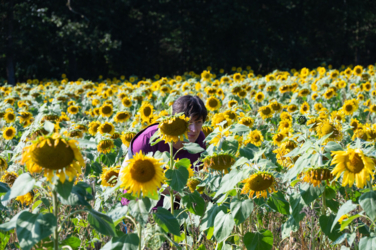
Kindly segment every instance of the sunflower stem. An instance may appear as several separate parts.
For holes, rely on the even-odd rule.
[[[53,213],[57,220],[58,222],[58,206],[57,197],[57,193],[54,189],[52,192],[53,211]],[[56,226],[53,233],[54,243],[54,250],[58,250],[58,227],[56,224]]]
[[[173,146],[173,142],[169,142],[170,152],[170,168],[172,171],[174,167],[174,163]],[[171,214],[174,215],[174,193],[171,187],[170,188],[170,196],[171,210]],[[171,241],[171,248],[173,248],[173,244]]]
[[[323,207],[322,211],[323,215],[326,215],[326,199],[325,190],[322,195],[322,207],[323,205],[322,209]]]
[[[139,250],[142,250],[142,239],[141,241],[142,237],[142,227],[140,223],[139,224]]]
[[[185,221],[184,223],[184,227],[185,241],[185,246],[186,250],[188,250],[187,235],[187,225]]]

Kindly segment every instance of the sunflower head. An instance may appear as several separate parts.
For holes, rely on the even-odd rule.
[[[340,124],[336,122],[332,122],[328,120],[322,120],[318,125],[316,129],[318,136],[321,138],[327,135],[332,134],[325,140],[324,144],[325,144],[330,141],[338,141],[342,140],[343,135],[342,130],[342,128]]]
[[[204,167],[208,172],[209,168],[216,171],[228,173],[230,168],[235,162],[236,161],[234,156],[230,154],[226,153],[219,153],[211,156],[207,156],[207,157],[203,159]]]
[[[78,139],[83,137],[83,131],[79,129],[75,129],[70,131],[69,130],[68,136],[72,138],[76,138]]]
[[[0,182],[6,183],[9,187],[12,187],[15,181],[18,177],[18,174],[14,172],[10,172],[6,171],[5,172],[2,177],[1,176]]]
[[[98,121],[92,121],[91,123],[90,121],[89,128],[89,133],[94,136],[95,136],[98,131],[99,126],[100,128],[101,123]]]
[[[251,131],[247,136],[247,138],[244,143],[246,144],[251,143],[255,145],[256,146],[261,146],[262,142],[263,142],[264,138],[262,134],[258,129]]]
[[[15,128],[11,126],[12,127],[5,127],[3,130],[3,136],[5,140],[9,140],[13,139],[16,134],[16,130]]]
[[[221,106],[221,103],[219,99],[213,96],[210,96],[206,101],[206,105],[205,105],[208,110],[210,111],[214,111],[218,110]]]
[[[102,140],[101,140],[97,146],[97,151],[101,153],[104,153],[105,154],[110,152],[114,147],[114,141],[111,139],[104,139]]]
[[[51,181],[54,173],[59,177],[61,182],[64,183],[67,175],[71,182],[77,174],[81,173],[81,167],[85,166],[83,158],[77,146],[77,141],[66,138],[58,134],[54,134],[49,136],[41,136],[29,146],[25,147],[23,151],[21,163],[26,165],[30,173],[39,173],[43,171],[48,180]]]
[[[73,115],[78,113],[79,111],[79,106],[69,106],[67,110],[68,113],[73,114]]]
[[[125,132],[125,133],[123,132],[120,138],[121,138],[123,144],[127,147],[129,147],[131,140],[135,137],[137,133],[133,132]]]
[[[191,193],[193,193],[196,189],[197,187],[201,182],[199,179],[195,178],[191,178],[187,181],[187,185]],[[199,187],[197,190],[200,193],[202,193],[204,189],[204,187]]]
[[[114,187],[117,183],[120,169],[120,166],[116,166],[112,167],[105,167],[102,169],[101,180],[101,185],[104,186]]]
[[[28,205],[32,204],[34,196],[34,194],[32,191],[22,196],[19,196],[15,199],[18,201],[24,206],[30,206]]]
[[[1,156],[0,157],[0,172],[1,172],[5,171],[8,167],[8,163],[7,163],[6,159]]]
[[[127,111],[119,111],[121,112],[117,112],[114,118],[114,121],[117,123],[126,122],[131,116],[131,114]]]
[[[212,131],[213,133],[213,128],[210,126],[205,125],[205,126],[202,127],[202,130],[206,138]]]
[[[7,123],[11,123],[15,121],[16,117],[16,115],[12,112],[6,112],[4,115],[4,119],[5,119]]]
[[[141,117],[143,120],[147,120],[148,119],[152,116],[153,116],[153,112],[154,108],[151,104],[147,102],[143,102],[142,106],[141,106],[139,111],[141,115]]]
[[[267,198],[267,194],[275,192],[275,178],[272,173],[266,172],[262,172],[260,171],[253,174],[248,178],[242,181],[241,183],[244,183],[244,187],[242,189],[241,193],[244,194],[248,194],[249,192],[249,198],[251,198],[255,195],[258,199],[261,196],[265,198]]]
[[[115,132],[115,128],[113,124],[109,122],[106,122],[102,124],[98,127],[98,131],[103,135],[105,134],[109,134],[111,135]]]
[[[161,121],[160,122],[158,126],[158,132],[160,136],[160,138],[166,142],[166,143],[171,142],[183,141],[184,137],[188,138],[189,122],[190,118],[185,116],[184,114],[178,114],[170,117],[166,117]]]
[[[268,106],[264,106],[260,107],[258,111],[260,115],[264,120],[268,118],[271,118],[273,116],[274,110],[269,106],[271,105],[266,105]]]
[[[245,125],[246,126],[250,128],[253,127],[254,123],[254,119],[250,117],[244,117],[240,119],[239,124]]]
[[[344,104],[342,108],[343,112],[347,115],[352,115],[357,109],[357,108],[353,101],[351,100],[347,100]]]
[[[162,184],[165,180],[163,169],[162,167],[165,163],[161,163],[159,159],[157,159],[145,155],[141,152],[134,154],[132,159],[128,160],[128,165],[122,170],[120,179],[121,183],[120,187],[124,188],[129,192],[137,195],[142,193],[143,196],[150,194],[156,194],[158,189]]]
[[[322,181],[326,181],[326,182],[329,186],[329,182],[334,178],[329,169],[325,167],[313,167],[315,168],[310,168],[305,171],[301,174],[301,177],[303,177],[303,182],[310,183],[315,187],[320,186],[322,183]]]
[[[99,108],[99,112],[101,116],[106,117],[110,117],[113,113],[113,106],[110,104],[104,104]]]

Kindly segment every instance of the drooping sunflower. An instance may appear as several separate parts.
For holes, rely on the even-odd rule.
[[[266,118],[270,118],[272,117],[274,112],[272,108],[271,109],[270,105],[266,105],[268,106],[264,106],[260,107],[258,111],[263,120],[268,119]]]
[[[235,106],[239,103],[235,100],[230,100],[228,103],[228,107],[231,108],[234,106]]]
[[[75,138],[79,139],[83,137],[83,131],[78,129],[73,129],[75,130],[71,130],[68,132],[68,136],[71,138]]]
[[[231,110],[227,110],[223,113],[226,119],[226,120],[230,120],[231,122],[232,123],[236,121],[237,121],[238,116],[236,112]]]
[[[110,104],[104,104],[99,108],[99,112],[102,117],[110,117],[113,113],[113,106]]]
[[[212,119],[211,123],[213,127],[220,127],[220,125],[218,124],[225,123],[221,125],[224,127],[222,128],[227,128],[230,124],[231,126],[231,120],[226,118],[227,117],[223,114],[225,113],[218,113],[214,115]]]
[[[230,154],[221,152],[222,153],[216,153],[203,159],[204,168],[207,172],[210,169],[216,171],[228,173],[230,168],[235,162],[236,161],[234,156]]]
[[[199,179],[195,178],[191,178],[187,181],[187,185],[191,193],[193,193],[196,189],[197,188],[197,190],[200,194],[201,193],[204,191],[204,187],[199,187],[198,189],[197,186],[202,182]]]
[[[34,193],[32,191],[25,194],[26,195],[16,197],[16,200],[20,202],[23,206],[30,206],[28,205],[32,204],[34,196]]]
[[[254,123],[254,119],[250,117],[242,117],[239,122],[239,124],[245,125],[246,126],[250,128],[253,127]]]
[[[18,177],[18,174],[14,172],[10,172],[6,171],[5,172],[2,177],[1,176],[0,182],[6,183],[9,187],[12,187],[15,181]]]
[[[115,122],[118,123],[126,122],[131,116],[131,114],[127,111],[120,111],[116,113],[114,119]]]
[[[287,134],[286,132],[287,130],[285,129],[277,133],[273,136],[273,144],[279,146],[281,145],[282,141],[286,138]]]
[[[15,121],[16,117],[16,115],[12,112],[6,112],[4,115],[4,119],[5,119],[7,123],[11,123]]]
[[[64,183],[67,175],[70,181],[72,181],[74,177],[81,173],[81,167],[85,167],[85,163],[75,140],[71,140],[55,133],[55,134],[48,136],[41,136],[29,146],[25,147],[23,151],[21,163],[26,165],[30,173],[39,173],[44,171],[44,175],[51,183],[54,173],[59,177],[61,182]]]
[[[128,165],[121,171],[120,175],[120,179],[121,183],[120,187],[126,189],[128,192],[136,194],[136,196],[142,192],[143,196],[150,194],[156,194],[158,189],[160,188],[165,179],[165,178],[162,166],[165,164],[159,161],[161,160],[149,156],[145,156],[142,152],[139,152],[134,155],[132,159],[128,160]]]
[[[101,153],[104,153],[105,154],[110,152],[114,147],[114,141],[111,139],[104,139],[100,141],[97,146],[97,151]]]
[[[256,146],[261,146],[262,142],[263,142],[264,138],[262,134],[258,129],[251,131],[247,136],[247,138],[244,143],[246,144],[251,143],[255,145]]]
[[[119,173],[120,169],[120,166],[116,166],[112,167],[105,167],[102,169],[102,173],[100,177],[101,179],[101,185],[107,187],[113,187],[117,184],[118,180]]]
[[[23,123],[28,121],[32,118],[32,114],[29,112],[25,111],[21,111],[20,113],[19,111],[19,117],[20,123]]]
[[[202,130],[206,138],[211,132],[213,132],[214,129],[212,129],[214,128],[206,125],[202,127]]]
[[[79,108],[81,107],[77,106],[69,106],[67,110],[68,113],[73,114],[73,115],[78,113],[79,112]]]
[[[161,139],[165,141],[165,143],[173,142],[182,141],[184,140],[184,137],[188,138],[189,122],[190,118],[185,116],[184,114],[180,115],[178,114],[173,116],[164,118],[159,124],[158,127],[158,133]]]
[[[253,174],[248,178],[242,181],[241,183],[245,183],[244,187],[242,189],[241,193],[244,194],[248,194],[249,192],[249,198],[251,198],[255,195],[258,199],[260,197],[267,198],[268,193],[271,193],[276,192],[275,187],[274,189],[275,183],[275,178],[272,173],[266,172],[262,172],[260,171]]]
[[[3,130],[3,136],[5,140],[9,140],[13,139],[16,134],[16,130],[15,128],[11,126],[12,127],[5,127]]]
[[[120,138],[121,138],[123,144],[127,147],[129,147],[131,141],[136,135],[136,133],[134,132],[125,132],[125,133],[123,132]]]
[[[315,187],[320,186],[322,183],[322,181],[326,181],[327,185],[329,185],[329,182],[334,178],[329,169],[325,167],[318,167],[314,168],[310,168],[302,173],[300,178],[303,178],[303,182],[310,183]]]
[[[113,124],[109,122],[106,122],[102,124],[98,127],[98,131],[99,131],[101,135],[108,134],[112,135],[115,131],[115,128]]]
[[[85,133],[88,132],[88,127],[86,125],[82,124],[76,124],[75,126],[75,130],[76,129],[80,130]]]
[[[357,108],[353,101],[352,100],[349,100],[345,101],[345,102],[342,108],[342,109],[346,115],[353,115],[353,114],[357,109]]]
[[[328,120],[324,120],[320,122],[316,128],[316,131],[319,137],[320,138],[321,138],[327,135],[332,134],[325,140],[324,144],[325,144],[330,141],[341,141],[343,137],[342,128],[341,124],[335,121],[332,122]]]
[[[98,121],[94,121],[90,122],[89,126],[89,130],[88,130],[91,135],[95,136],[98,131],[99,126],[100,128],[101,123]]]
[[[221,103],[219,99],[213,96],[210,96],[206,101],[206,105],[205,105],[208,110],[211,111],[215,111],[219,109],[220,109],[221,105]]]
[[[343,173],[343,177],[342,186],[348,185],[352,187],[355,181],[357,188],[363,188],[368,180],[373,179],[373,173],[375,170],[375,162],[369,157],[367,157],[361,149],[353,149],[348,147],[346,151],[333,151],[332,153],[333,157],[332,164],[336,164],[335,168],[332,170],[332,174],[335,175],[337,180]]]
[[[293,104],[290,104],[287,108],[288,112],[291,113],[292,113],[298,110],[298,109],[297,105]]]

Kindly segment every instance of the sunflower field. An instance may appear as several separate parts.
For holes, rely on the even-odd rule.
[[[322,66],[312,69],[281,71],[276,70],[264,76],[255,74],[251,68],[233,68],[230,75],[221,70],[214,74],[210,67],[201,73],[189,72],[178,76],[147,79],[134,76],[92,81],[81,79],[72,82],[63,74],[61,79],[40,80],[36,79],[10,86],[5,83],[0,87],[1,146],[0,155],[0,249],[246,249],[250,250],[265,249],[376,249],[376,193],[374,183],[376,164],[376,77],[374,65],[335,68]],[[190,119],[182,114],[172,114],[172,103],[182,95],[200,96],[209,112],[202,129],[205,135],[206,149],[186,140]],[[131,141],[138,132],[154,123],[158,123],[158,131],[150,141],[151,146],[163,141],[169,145],[170,152],[138,153],[121,169]],[[185,141],[182,148],[193,154],[201,153],[200,160],[176,159],[171,148],[177,140]],[[163,195],[163,206],[155,207]]]

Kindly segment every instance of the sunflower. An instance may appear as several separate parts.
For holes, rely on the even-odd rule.
[[[83,137],[83,131],[79,129],[75,129],[70,131],[69,130],[68,136],[72,138],[76,138],[79,139]]]
[[[328,120],[324,120],[319,123],[316,129],[319,138],[321,138],[327,135],[332,134],[325,140],[324,144],[325,144],[330,141],[341,141],[343,137],[342,128],[342,126],[338,123],[334,121],[335,122],[331,122]]]
[[[154,107],[149,103],[147,102],[143,102],[142,106],[141,106],[139,111],[141,115],[141,119],[144,120],[148,120],[153,114]]]
[[[246,144],[251,143],[255,145],[256,146],[261,146],[262,142],[263,142],[264,138],[262,134],[258,129],[251,131],[247,136],[247,138],[244,143]]]
[[[275,183],[275,179],[273,175],[271,173],[267,172],[262,172],[260,171],[253,174],[248,178],[242,181],[241,183],[245,183],[245,184],[241,191],[242,194],[248,194],[249,192],[249,198],[252,198],[255,194],[258,199],[261,196],[265,198],[267,198],[267,194],[270,193],[276,192],[275,187],[274,189]]]
[[[199,179],[195,178],[190,178],[189,180],[188,178],[187,185],[191,193],[193,193],[196,189],[197,187],[201,182]],[[204,187],[199,187],[197,190],[200,194],[201,193],[204,191]]]
[[[125,133],[123,132],[120,138],[121,138],[123,144],[127,147],[129,147],[131,141],[136,135],[136,133],[134,132],[125,132]]]
[[[1,172],[5,171],[8,167],[8,163],[7,163],[6,159],[1,156],[0,157],[0,172]]]
[[[362,76],[363,71],[363,67],[359,65],[355,67],[354,66],[353,73],[354,75],[358,76]]]
[[[353,114],[357,109],[357,108],[353,101],[351,100],[346,100],[342,108],[343,112],[347,115],[353,115]]]
[[[298,111],[298,109],[297,105],[293,104],[290,104],[287,108],[288,112],[291,113],[295,112],[297,109]]]
[[[23,151],[21,163],[26,165],[30,173],[39,173],[44,170],[44,176],[51,182],[55,171],[61,182],[64,183],[67,175],[69,177],[69,181],[72,181],[74,177],[81,173],[81,167],[85,167],[85,163],[77,145],[77,141],[62,137],[62,136],[56,133],[50,136],[41,136],[29,146],[25,147]]]
[[[165,179],[163,170],[162,166],[165,164],[160,162],[160,159],[156,159],[152,157],[144,155],[142,152],[139,152],[134,155],[132,159],[128,160],[128,165],[121,171],[120,175],[121,187],[127,190],[128,192],[136,194],[136,196],[141,195],[141,191],[143,196],[150,194],[156,194],[158,189],[160,188]]]
[[[274,101],[268,105],[271,107],[274,112],[278,113],[282,111],[282,104],[278,103],[280,102]]]
[[[114,147],[114,141],[111,139],[104,139],[100,141],[97,146],[97,151],[101,153],[104,153],[105,154],[110,152]]]
[[[201,79],[204,81],[210,81],[211,79],[211,75],[210,71],[208,71],[204,70],[201,74]]]
[[[310,107],[308,103],[306,102],[305,102],[301,105],[300,109],[300,113],[303,114],[308,114],[310,111]]]
[[[34,193],[32,191],[22,196],[19,196],[15,199],[18,201],[23,205],[28,206],[33,203]]]
[[[330,89],[326,90],[326,91],[323,96],[324,96],[324,98],[328,100],[332,98],[335,94],[334,90],[333,89]]]
[[[203,159],[204,169],[208,172],[209,168],[215,171],[223,172],[228,173],[230,168],[235,162],[236,161],[234,156],[230,154],[221,152],[222,153],[215,153],[215,154],[211,156],[207,156],[207,157]]]
[[[101,179],[101,185],[107,187],[113,187],[117,184],[118,180],[119,173],[120,169],[120,166],[116,166],[112,167],[105,167],[102,169],[102,173],[100,177]]]
[[[230,120],[231,122],[232,123],[236,121],[238,116],[239,115],[235,114],[237,113],[231,110],[227,110],[223,113],[226,119],[226,120]]]
[[[98,127],[98,131],[103,135],[105,134],[109,134],[111,135],[115,132],[115,128],[113,124],[109,122],[106,122],[102,124]]]
[[[346,151],[333,151],[332,154],[334,157],[331,164],[337,164],[332,171],[332,175],[336,175],[337,180],[344,172],[343,177],[342,186],[346,186],[348,184],[351,188],[355,181],[357,188],[363,188],[368,180],[373,179],[373,173],[375,170],[375,162],[369,157],[365,156],[361,149],[353,149],[348,147]]]
[[[357,129],[362,127],[362,124],[355,118],[351,118],[350,125],[353,131],[357,130]]]
[[[282,141],[286,138],[287,134],[287,130],[286,129],[282,130],[282,131],[275,134],[272,139],[273,139],[273,144],[279,146],[281,145]]]
[[[303,182],[310,183],[315,187],[320,186],[322,182],[322,181],[326,181],[327,185],[329,185],[329,183],[333,178],[333,176],[328,168],[324,167],[320,167],[318,168],[310,168],[302,173],[300,178],[303,177]]]
[[[206,138],[212,131],[213,133],[213,128],[209,126],[206,125],[202,127],[202,130]]]
[[[254,125],[254,119],[250,117],[242,117],[239,122],[239,124],[240,124],[244,125],[250,128]]]
[[[293,119],[292,118],[291,114],[290,114],[287,112],[282,112],[280,115],[280,119],[283,120],[288,120],[292,122]]]
[[[99,112],[102,117],[110,117],[113,113],[113,106],[110,104],[104,104],[99,108]]]
[[[89,128],[88,132],[92,135],[95,136],[98,131],[99,126],[100,128],[101,123],[97,121],[92,121],[91,123],[90,121]]]
[[[371,113],[376,113],[376,104],[371,104],[369,110]]]
[[[338,220],[338,223],[341,224],[349,218],[349,215],[347,214],[342,215]]]
[[[19,118],[21,123],[23,123],[28,121],[32,118],[32,114],[31,113],[26,111],[21,111],[23,112],[19,112]]]
[[[57,115],[53,114],[48,114],[44,116],[43,117],[41,121],[43,124],[45,120],[46,121],[49,121],[55,123],[55,122],[59,122],[59,118],[61,118]]]
[[[78,113],[79,112],[79,108],[81,107],[77,106],[69,106],[67,110],[68,113],[73,114],[73,115]]]
[[[344,122],[345,120],[345,115],[343,111],[341,110],[339,111],[332,111],[331,115],[330,115],[333,120],[340,122]]]
[[[254,99],[255,97],[256,102],[262,102],[263,101],[265,96],[264,95],[262,92],[258,92],[255,96]]]
[[[124,106],[128,108],[132,106],[132,100],[130,98],[126,97],[125,96],[122,100],[123,107]]]
[[[16,130],[15,128],[11,126],[12,127],[5,127],[3,130],[3,136],[5,140],[9,140],[13,139],[16,134]]]
[[[300,90],[298,94],[300,97],[304,97],[310,94],[310,91],[308,89],[304,88],[305,89]]]
[[[231,120],[225,117],[224,113],[218,113],[214,115],[211,122],[212,126],[217,127],[221,126],[218,124],[225,123],[221,125],[224,127],[222,128],[227,128],[230,124],[231,126]]]
[[[158,128],[158,133],[161,139],[165,141],[165,143],[181,141],[185,140],[184,139],[184,137],[188,138],[189,122],[190,118],[185,116],[184,114],[180,115],[176,115],[169,117],[165,118],[159,123]]]
[[[131,114],[127,111],[120,111],[116,113],[114,118],[114,122],[119,123],[126,122],[131,116]]]
[[[287,120],[282,120],[279,122],[278,129],[279,131],[292,128],[292,121],[285,119]]]
[[[16,115],[12,112],[6,112],[4,115],[4,119],[5,119],[7,123],[11,123],[15,121],[16,117]]]
[[[5,171],[4,175],[1,177],[0,182],[6,183],[9,187],[12,187],[15,181],[18,177],[18,174],[14,172],[11,172]]]
[[[273,153],[277,154],[276,155],[277,162],[282,166],[288,168],[289,168],[293,167],[294,163],[298,158],[298,157],[293,158],[289,157],[285,157],[285,155],[286,155],[297,147],[297,143],[291,140],[287,140],[287,141],[282,142],[280,146],[277,149],[273,150]]]
[[[260,107],[258,111],[263,120],[268,119],[266,118],[270,118],[272,117],[274,112],[272,108],[268,105],[266,106],[264,106]]]
[[[219,99],[213,96],[210,96],[206,101],[206,105],[205,105],[208,110],[211,111],[215,111],[219,109],[220,109],[221,105],[221,103]]]
[[[280,87],[279,86],[279,90],[281,94],[283,94],[289,91],[290,91],[290,86],[288,85],[284,85]]]

